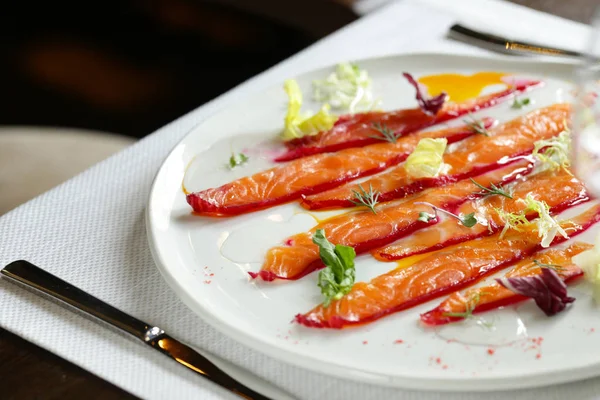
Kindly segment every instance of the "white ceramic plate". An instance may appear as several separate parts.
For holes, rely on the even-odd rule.
[[[600,317],[583,283],[569,289],[578,300],[568,311],[551,318],[546,317],[530,302],[484,315],[495,325],[489,330],[472,321],[435,330],[420,328],[417,315],[437,305],[438,300],[387,317],[366,326],[343,330],[314,330],[289,324],[295,314],[309,310],[322,300],[314,273],[297,282],[253,283],[246,272],[259,270],[265,251],[292,234],[310,229],[324,213],[308,213],[295,203],[233,218],[211,219],[192,215],[182,190],[182,180],[190,191],[212,187],[271,166],[268,158],[252,152],[258,142],[268,143],[281,129],[287,101],[281,84],[221,111],[198,126],[173,150],[158,173],[150,195],[148,210],[148,234],[157,265],[165,278],[185,303],[209,323],[238,341],[278,359],[319,372],[377,384],[433,390],[489,390],[525,387],[576,380],[600,374],[600,352],[595,350],[600,336]],[[401,72],[408,71],[417,76],[449,72],[468,74],[480,71],[500,71],[544,79],[547,85],[528,94],[537,107],[570,100],[571,66],[564,64],[552,64],[512,58],[480,58],[431,54],[401,56],[360,61],[374,79],[374,94],[380,98],[384,109],[415,107],[414,90],[401,78]],[[394,267],[364,255],[357,258],[357,281],[367,280]],[[479,113],[508,121],[529,109],[513,110],[509,102]],[[232,151],[250,151],[250,164],[232,171],[225,167]],[[311,80],[326,76],[330,68],[299,76],[299,82],[308,100]],[[577,238],[591,242],[595,233],[593,228]],[[306,106],[315,110],[319,107],[307,101]]]

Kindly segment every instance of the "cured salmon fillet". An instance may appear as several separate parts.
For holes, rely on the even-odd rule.
[[[489,226],[477,225],[469,229],[453,220],[447,219],[433,226],[422,229],[407,237],[403,238],[388,246],[372,251],[373,256],[382,261],[398,260],[413,255],[425,253],[484,236],[490,235],[501,230],[504,224],[494,209],[500,208],[508,212],[518,212],[524,209],[525,205],[518,199],[524,199],[529,192],[535,199],[546,202],[553,214],[559,213],[565,209],[590,199],[583,184],[566,170],[560,169],[555,171],[546,171],[533,175],[528,175],[525,181],[515,183],[511,199],[502,196],[496,195],[470,200],[459,207],[454,212],[458,214],[466,215],[473,212],[481,219],[489,221]]]
[[[465,319],[460,314],[474,314],[494,309],[528,299],[529,298],[517,294],[495,282],[490,285],[469,289],[464,292],[454,292],[436,308],[419,316],[424,325],[436,326]],[[571,258],[576,255],[594,246],[586,243],[576,243],[565,249],[541,252],[530,258],[520,262],[504,276],[509,277],[523,277],[539,275],[542,269],[538,264],[534,263],[534,259],[540,263],[560,266],[561,268],[556,271],[562,280],[567,282],[583,275],[583,271],[576,265],[572,263]]]
[[[330,189],[351,180],[376,173],[398,164],[407,158],[422,138],[446,138],[451,144],[474,134],[468,126],[457,127],[433,131],[423,131],[399,139],[394,143],[378,141],[379,143],[360,148],[346,150],[329,154],[320,154],[304,158],[246,177],[234,181],[217,188],[204,190],[187,195],[187,200],[197,214],[221,216],[230,216],[262,209],[296,199],[303,195]],[[482,122],[489,127],[494,124],[494,120],[486,119]]]
[[[512,98],[513,95],[520,93],[541,84],[541,81],[524,81],[503,91],[456,103],[446,103],[436,115],[428,115],[419,108],[411,109],[406,109],[388,112],[368,112],[351,115],[340,118],[331,130],[314,135],[292,140],[287,142],[288,152],[277,158],[276,161],[287,161],[306,156],[320,153],[333,152],[352,147],[359,147],[378,142],[373,136],[379,135],[378,131],[372,128],[374,123],[385,125],[399,137],[424,129],[433,125],[457,118],[466,114],[490,107]]]
[[[380,194],[379,201],[387,201],[420,191],[426,188],[447,184],[495,169],[510,162],[520,155],[531,153],[534,148],[534,142],[556,136],[566,128],[565,123],[569,118],[570,106],[566,104],[558,104],[533,111],[526,115],[489,130],[489,137],[478,134],[464,140],[453,150],[444,155],[444,162],[450,166],[448,173],[434,178],[411,178],[402,164],[387,172],[374,177],[360,184],[366,187],[370,186]],[[352,207],[353,190],[358,190],[358,184],[348,184],[338,188],[303,198],[302,205],[309,209],[319,209],[337,207]]]
[[[434,253],[406,268],[398,268],[377,277],[368,282],[360,282],[355,284],[349,293],[339,300],[335,300],[326,308],[320,305],[305,314],[297,314],[295,321],[308,327],[327,328],[341,328],[346,326],[367,323],[389,314],[403,310],[455,291],[474,283],[486,275],[519,261],[540,249],[540,240],[536,231],[530,228],[521,232],[511,232],[502,239],[497,235],[478,239]],[[569,221],[565,221],[560,224],[572,237],[584,231],[600,220],[600,206],[595,206]],[[557,235],[552,242],[553,245],[565,241],[564,237]]]
[[[446,208],[463,201],[477,189],[470,181],[462,181],[454,185],[429,190],[417,196],[376,207],[376,215],[370,211],[359,211],[337,216],[319,224],[310,231],[293,236],[285,241],[286,245],[272,248],[267,252],[261,271],[250,275],[254,277],[258,276],[267,281],[277,279],[297,279],[323,266],[319,256],[319,249],[312,241],[312,235],[319,229],[324,229],[328,239],[333,243],[354,247],[356,253],[362,253],[391,242],[437,221],[433,220],[427,223],[418,220],[420,211],[431,212],[431,207],[414,203],[427,201],[437,206]],[[477,178],[484,185],[502,182],[509,182],[531,171],[531,164],[525,160],[521,162],[483,175]]]

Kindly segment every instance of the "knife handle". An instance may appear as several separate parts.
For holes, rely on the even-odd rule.
[[[80,289],[32,264],[23,260],[11,262],[1,272],[3,275],[31,288],[38,290],[55,299],[59,300],[72,306],[105,322],[142,340],[148,331],[152,329],[149,325],[133,317],[104,302]]]
[[[474,45],[483,47],[489,50],[510,54],[521,54],[555,56],[582,58],[586,56],[584,54],[574,51],[562,49],[531,43],[513,40],[488,33],[474,30],[459,24],[454,24],[449,31],[449,36],[454,39],[459,40]]]
[[[254,391],[233,378],[208,359],[190,347],[166,334],[162,329],[144,322],[110,305],[61,279],[26,261],[20,260],[11,263],[0,271],[5,276],[27,287],[35,289],[49,296],[97,318],[131,335],[190,369],[242,398],[249,400],[270,400],[270,398]]]

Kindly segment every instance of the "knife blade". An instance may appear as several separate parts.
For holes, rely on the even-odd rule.
[[[235,379],[215,364],[228,365],[223,359],[214,363],[194,349],[169,335],[161,328],[142,321],[118,309],[59,278],[24,260],[20,260],[10,263],[0,273],[14,282],[19,283],[38,292],[41,292],[88,315],[92,316],[133,337],[227,390],[244,399],[251,400],[270,400],[271,398],[257,392]],[[282,399],[294,399],[290,395],[274,387],[254,375],[252,380],[261,380],[261,387],[267,386],[273,398]],[[248,377],[249,371],[239,373]],[[217,361],[217,357],[213,355],[212,358]]]
[[[484,32],[471,29],[460,24],[454,24],[449,30],[448,35],[450,38],[498,52],[515,55],[535,55],[556,56],[576,58],[592,57],[588,55],[575,51],[563,49],[527,42],[514,40],[500,36]]]

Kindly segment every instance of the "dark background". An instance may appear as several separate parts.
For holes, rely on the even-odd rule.
[[[2,46],[0,68],[0,125],[31,125],[79,127],[139,137],[147,134],[311,44],[316,40],[358,18],[349,7],[333,0],[219,0],[137,0],[65,1],[60,0],[43,2],[14,1],[4,5],[0,15],[0,40]]]
[[[357,18],[348,6],[353,0],[146,0],[59,1],[48,2],[15,1],[1,5],[0,18],[0,125],[42,125],[78,127],[140,137],[147,134],[309,45],[320,38]],[[0,399],[78,399],[133,398],[129,394],[48,352],[0,328]],[[511,0],[517,3],[582,22],[588,22],[599,0]]]

